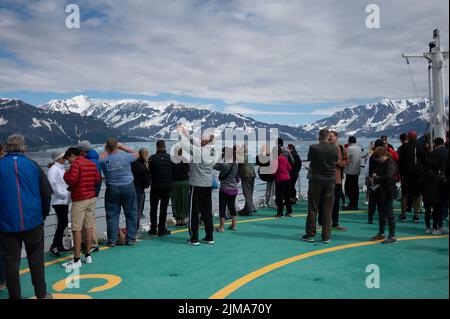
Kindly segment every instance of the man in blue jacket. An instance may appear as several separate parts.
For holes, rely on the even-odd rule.
[[[39,165],[25,156],[25,140],[23,136],[15,134],[7,138],[6,155],[0,161],[0,241],[4,256],[6,272],[6,283],[10,299],[21,299],[20,275],[19,271],[20,267],[22,242],[24,242],[33,285],[36,297],[40,299],[51,299],[51,295],[47,293],[45,279],[44,252],[44,221],[50,210],[50,201],[53,191],[45,174]]]

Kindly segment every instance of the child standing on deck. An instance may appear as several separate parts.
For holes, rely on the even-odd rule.
[[[235,203],[238,192],[238,188],[237,184],[239,180],[238,169],[238,165],[236,162],[236,148],[225,147],[222,151],[222,158],[225,162],[215,164],[213,169],[220,171],[219,180],[220,180],[219,199],[220,227],[215,230],[218,232],[224,232],[224,227],[226,215],[226,208],[228,207],[232,220],[231,225],[228,229],[236,231],[236,210]]]
[[[279,146],[278,155],[278,165],[277,170],[274,174],[276,183],[276,195],[277,213],[274,217],[283,218],[283,210],[285,205],[287,211],[285,217],[292,217],[292,206],[291,195],[290,172],[293,169],[287,157],[283,155],[283,149]]]

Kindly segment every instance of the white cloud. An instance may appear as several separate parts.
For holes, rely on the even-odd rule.
[[[23,10],[0,9],[0,43],[2,48],[16,57],[13,61],[0,55],[0,91],[28,90],[33,91],[71,92],[88,90],[146,94],[151,95],[163,92],[197,97],[221,99],[230,104],[249,103],[301,103],[373,98],[381,96],[389,98],[410,96],[414,93],[406,65],[401,57],[402,52],[419,53],[426,50],[434,27],[441,28],[443,46],[448,48],[448,0],[435,0],[416,2],[405,0],[378,0],[381,10],[381,29],[371,30],[365,28],[365,3],[358,0],[338,1],[263,0],[195,1],[180,0],[162,1],[130,1],[114,0],[80,1],[79,6],[82,14],[92,10],[102,13],[100,18],[93,16],[81,22],[81,29],[65,29],[65,0],[22,1],[4,0],[3,8],[9,3],[19,4]],[[417,61],[412,66],[420,96],[427,96],[426,64]]]

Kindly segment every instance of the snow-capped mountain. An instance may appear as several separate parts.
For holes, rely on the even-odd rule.
[[[347,136],[353,135],[359,137],[377,137],[385,135],[389,137],[397,137],[399,134],[414,130],[420,134],[424,134],[429,126],[429,114],[428,99],[398,99],[396,100],[384,99],[377,103],[347,107],[335,113],[329,117],[322,119],[311,124],[306,124],[298,126],[309,132],[316,134],[321,128],[327,128],[334,130]],[[448,120],[448,106],[447,108],[447,122]]]
[[[314,137],[302,128],[284,125],[264,123],[238,114],[228,114],[212,111],[198,107],[189,107],[182,104],[169,103],[165,105],[161,103],[135,100],[109,100],[91,99],[85,96],[79,96],[66,100],[52,100],[38,108],[66,113],[74,112],[84,116],[93,116],[102,120],[106,123],[130,135],[145,138],[170,138],[171,133],[175,131],[178,124],[182,123],[191,128],[196,127],[203,129],[216,128],[221,132],[227,127],[235,128],[242,131],[247,131],[254,128],[277,128],[281,137],[290,140],[309,140]]]
[[[24,135],[29,147],[34,148],[53,146],[62,146],[73,145],[83,139],[87,139],[94,143],[104,143],[107,138],[113,136],[125,141],[131,141],[136,139],[130,138],[127,134],[106,124],[99,119],[91,116],[84,116],[74,113],[64,113],[53,111],[44,110],[15,99],[4,99],[0,98],[0,140],[4,141],[10,134],[17,133]]]

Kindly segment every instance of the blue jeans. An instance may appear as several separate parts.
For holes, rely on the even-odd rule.
[[[0,242],[0,284],[5,284],[6,282],[6,278],[5,267],[3,253],[2,246]]]
[[[134,242],[136,237],[137,229],[137,204],[135,188],[133,182],[132,184],[121,186],[115,186],[107,185],[105,196],[105,204],[107,227],[108,244],[116,244],[118,236],[118,232],[120,219],[120,213],[122,206],[123,208],[126,220],[126,227],[127,231],[126,240],[128,242]]]

